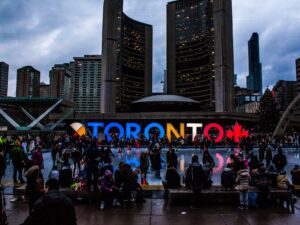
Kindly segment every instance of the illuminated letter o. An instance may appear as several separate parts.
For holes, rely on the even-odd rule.
[[[214,128],[218,130],[219,131],[219,135],[220,136],[216,137],[215,142],[217,143],[221,141],[222,141],[222,140],[224,136],[224,129],[219,124],[215,123],[210,123],[212,124],[208,124],[204,129],[204,136],[210,141],[211,139],[209,135],[209,133],[210,129]]]
[[[154,129],[154,127],[159,129],[160,135],[160,136],[158,137],[163,138],[165,134],[165,130],[162,126],[161,124],[157,123],[152,123],[148,125],[147,125],[144,131],[144,135],[147,140],[149,140],[149,132],[153,127]]]
[[[119,139],[123,137],[124,135],[124,129],[122,125],[118,123],[111,123],[107,125],[104,130],[104,135],[106,135],[108,141],[112,141],[112,139],[109,134],[110,129],[114,127],[118,128],[120,132],[119,135]]]

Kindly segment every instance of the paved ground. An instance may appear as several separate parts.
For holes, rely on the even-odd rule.
[[[296,208],[296,214],[289,214],[285,209],[274,207],[266,209],[250,209],[246,211],[242,211],[233,206],[227,205],[211,205],[196,209],[191,208],[187,205],[176,205],[167,203],[161,199],[147,199],[146,203],[141,205],[133,204],[131,209],[129,209],[124,206],[117,208],[110,208],[105,211],[99,211],[96,204],[86,204],[76,205],[78,225],[95,225],[99,224],[116,225],[194,225],[198,224],[205,225],[300,225],[300,211]],[[10,225],[18,225],[23,222],[27,215],[28,211],[27,205],[22,203],[9,203],[7,207],[8,221]]]

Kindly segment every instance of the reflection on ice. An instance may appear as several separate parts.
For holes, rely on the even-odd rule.
[[[114,157],[112,158],[115,169],[121,161],[131,165],[133,169],[141,165],[139,160],[141,152],[148,151],[144,148],[137,149],[133,148],[131,150],[127,149],[127,150],[120,153],[119,154],[117,150],[113,149]],[[230,162],[230,157],[231,151],[228,151],[224,148],[220,148],[222,149],[210,150],[210,152],[213,157],[215,162],[215,166],[213,170],[213,175],[212,179],[215,184],[220,184],[220,178],[222,170],[225,168],[227,163]],[[199,149],[197,150],[190,148],[180,149],[176,152],[178,156],[178,167],[179,173],[183,175],[188,166],[191,161],[192,156],[196,154],[199,156],[199,161],[202,162],[202,153]],[[300,156],[300,150],[292,149],[284,149],[287,156],[288,164],[285,169],[288,175],[290,175],[290,172],[294,165],[300,164],[299,160]],[[161,184],[162,179],[156,179],[153,174],[150,165],[148,173],[147,180],[149,184]],[[163,150],[161,156],[162,169],[161,172],[161,177],[164,178],[166,169],[166,150]],[[238,154],[240,150],[235,149],[234,154]],[[255,155],[258,151],[254,150]]]

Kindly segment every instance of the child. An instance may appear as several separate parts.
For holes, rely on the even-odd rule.
[[[243,169],[238,172],[238,177],[237,175],[236,181],[239,185],[238,184],[237,188],[240,192],[240,204],[239,209],[243,209],[244,210],[248,209],[248,191],[250,179],[250,175],[247,169]]]
[[[102,178],[100,178],[99,183],[101,187],[101,197],[100,210],[104,210],[104,209],[108,203],[110,203],[112,200],[113,206],[119,206],[120,204],[118,201],[118,189],[115,185],[113,180],[112,173],[110,170],[106,170]]]

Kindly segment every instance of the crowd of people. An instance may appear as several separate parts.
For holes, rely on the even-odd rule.
[[[216,148],[213,136],[210,141],[201,135],[194,138],[194,147],[200,151],[192,157],[191,163],[185,172],[184,178],[178,171],[178,162],[177,149],[187,141],[182,138],[174,139],[170,142],[165,138],[158,138],[154,134],[150,140],[145,141],[132,139],[124,140],[113,136],[112,143],[105,140],[99,141],[90,137],[71,136],[66,134],[48,137],[10,137],[1,137],[0,150],[0,181],[5,172],[6,165],[11,161],[13,168],[13,179],[15,184],[24,183],[26,177],[26,194],[29,205],[29,217],[25,224],[32,224],[37,211],[41,210],[41,202],[51,202],[54,198],[63,199],[66,205],[70,205],[69,200],[59,194],[57,186],[68,187],[72,186],[77,190],[85,190],[98,192],[101,188],[101,198],[98,209],[103,210],[110,205],[117,206],[134,202],[144,202],[143,185],[148,185],[147,175],[150,171],[156,179],[161,179],[165,190],[177,188],[184,186],[193,190],[195,205],[201,204],[201,190],[212,186],[213,169],[216,165],[210,152]],[[287,159],[282,150],[290,140],[293,146],[299,148],[299,136],[294,134],[293,139],[274,139],[268,136],[242,138],[239,144],[235,144],[232,139],[225,142],[229,151],[237,146],[241,150],[237,153],[232,152],[229,162],[221,175],[221,184],[226,189],[235,189],[240,191],[240,208],[245,209],[249,207],[248,194],[249,186],[255,186],[260,190],[257,200],[257,204],[263,206],[268,202],[268,193],[272,187],[294,191],[293,185],[300,185],[300,169],[297,164],[291,172],[292,182],[288,180],[285,168],[287,164]],[[111,148],[117,148],[119,153],[134,148],[138,149],[147,144],[147,151],[142,151],[139,158],[139,166],[135,168],[125,162],[120,162],[115,170],[112,164],[113,153]],[[47,146],[51,147],[52,168],[48,178],[47,188],[51,190],[47,198],[45,194],[43,171],[44,167],[43,150]],[[167,167],[164,179],[160,176],[163,162]],[[162,161],[162,148],[167,148],[166,157],[166,162]],[[252,149],[258,146],[258,154]],[[70,207],[70,215],[74,213]],[[201,156],[202,162],[198,161]]]

